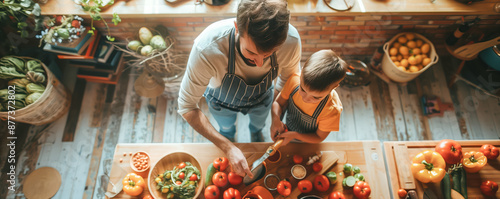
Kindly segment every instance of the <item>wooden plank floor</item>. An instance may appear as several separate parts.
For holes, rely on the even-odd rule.
[[[117,85],[106,85],[94,83],[86,83],[79,115],[66,115],[50,125],[26,128],[25,132],[17,132],[26,134],[23,149],[18,152],[17,170],[18,174],[16,192],[9,192],[4,185],[0,191],[0,198],[23,198],[22,181],[35,169],[46,166],[54,167],[61,173],[62,184],[54,199],[79,198],[104,198],[104,191],[108,183],[114,149],[117,143],[195,143],[208,141],[192,129],[177,112],[177,97],[164,95],[154,99],[137,96],[133,89],[134,81],[139,75],[131,68],[122,77]],[[353,89],[341,88],[337,89],[344,108],[341,117],[340,132],[331,132],[325,141],[368,140],[395,141],[400,140],[438,140],[446,138],[461,140],[466,139],[497,139],[500,135],[500,100],[483,94],[470,86],[459,81],[448,90],[445,72],[453,69],[454,60],[442,59],[446,61],[441,61],[405,86],[385,82],[374,76],[370,85]],[[455,110],[446,111],[443,117],[428,118],[422,114],[420,99],[422,95],[434,95],[440,97],[443,102],[454,103]],[[237,142],[249,142],[248,117],[239,113],[237,120]],[[76,121],[73,141],[63,141],[63,133],[67,125],[66,121]],[[81,89],[67,73],[63,81],[70,90]],[[200,106],[211,122],[218,128],[208,111],[207,105],[203,100]],[[269,134],[270,118],[268,118],[264,133],[266,141],[271,141]],[[2,151],[0,167],[4,168],[6,153]],[[6,180],[5,172],[1,173],[0,180]],[[64,71],[70,74],[75,71]]]

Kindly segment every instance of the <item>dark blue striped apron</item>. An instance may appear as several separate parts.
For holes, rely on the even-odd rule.
[[[318,126],[317,119],[324,107],[328,101],[329,95],[326,96],[319,104],[312,116],[307,115],[296,106],[293,100],[293,95],[298,91],[299,87],[298,85],[290,95],[288,101],[286,120],[286,124],[289,131],[296,131],[303,134],[310,133],[316,133]]]
[[[204,96],[209,102],[214,103],[220,106],[234,111],[238,111],[246,114],[250,108],[260,104],[266,99],[273,98],[273,90],[272,81],[278,76],[278,65],[275,53],[271,54],[271,69],[258,84],[253,85],[249,85],[240,77],[235,74],[235,38],[234,34],[235,30],[233,27],[230,34],[229,50],[228,67],[228,71],[223,78],[221,84],[218,88],[213,88],[207,87]]]

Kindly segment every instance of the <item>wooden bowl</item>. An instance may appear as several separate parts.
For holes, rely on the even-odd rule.
[[[151,160],[150,156],[147,152],[141,151],[137,151],[139,152],[136,152],[131,156],[130,161],[130,165],[133,171],[134,170],[136,172],[144,172],[148,170],[150,168],[151,164]],[[144,154],[146,155],[148,160],[147,160],[148,162],[146,168],[140,169],[138,169],[138,168],[134,166],[133,158],[138,154],[141,153],[139,154]]]
[[[194,166],[199,169],[200,173],[200,179],[198,179],[198,184],[194,198],[198,198],[203,189],[203,175],[201,166],[199,162],[195,157],[188,153],[184,152],[174,152],[166,155],[155,163],[155,164],[150,170],[148,177],[148,188],[152,196],[156,199],[166,199],[166,195],[162,195],[161,191],[156,189],[156,184],[155,179],[159,174],[163,173],[167,170],[171,170],[181,162],[190,162]]]

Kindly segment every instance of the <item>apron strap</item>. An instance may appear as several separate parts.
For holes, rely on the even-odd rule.
[[[234,74],[235,72],[235,48],[235,28],[232,28],[231,31],[229,41],[229,50],[228,67],[228,74]]]
[[[293,96],[298,90],[300,85],[298,85],[292,92],[289,97],[289,98],[293,97]]]
[[[330,94],[328,94],[320,103],[313,114],[312,117],[316,119],[322,111],[324,107],[328,101]]]

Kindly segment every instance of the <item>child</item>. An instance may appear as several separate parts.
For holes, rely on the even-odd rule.
[[[339,127],[340,115],[342,111],[342,104],[335,90],[346,75],[347,65],[336,53],[331,50],[321,50],[311,55],[302,68],[300,75],[295,74],[290,77],[283,88],[281,92],[273,103],[272,108],[272,114],[271,137],[275,141],[280,138],[284,138],[283,146],[295,139],[309,143],[319,143],[323,141],[331,131],[339,131]],[[287,110],[286,121],[286,127],[281,120],[281,117],[283,112]],[[284,131],[287,127],[287,132]]]

